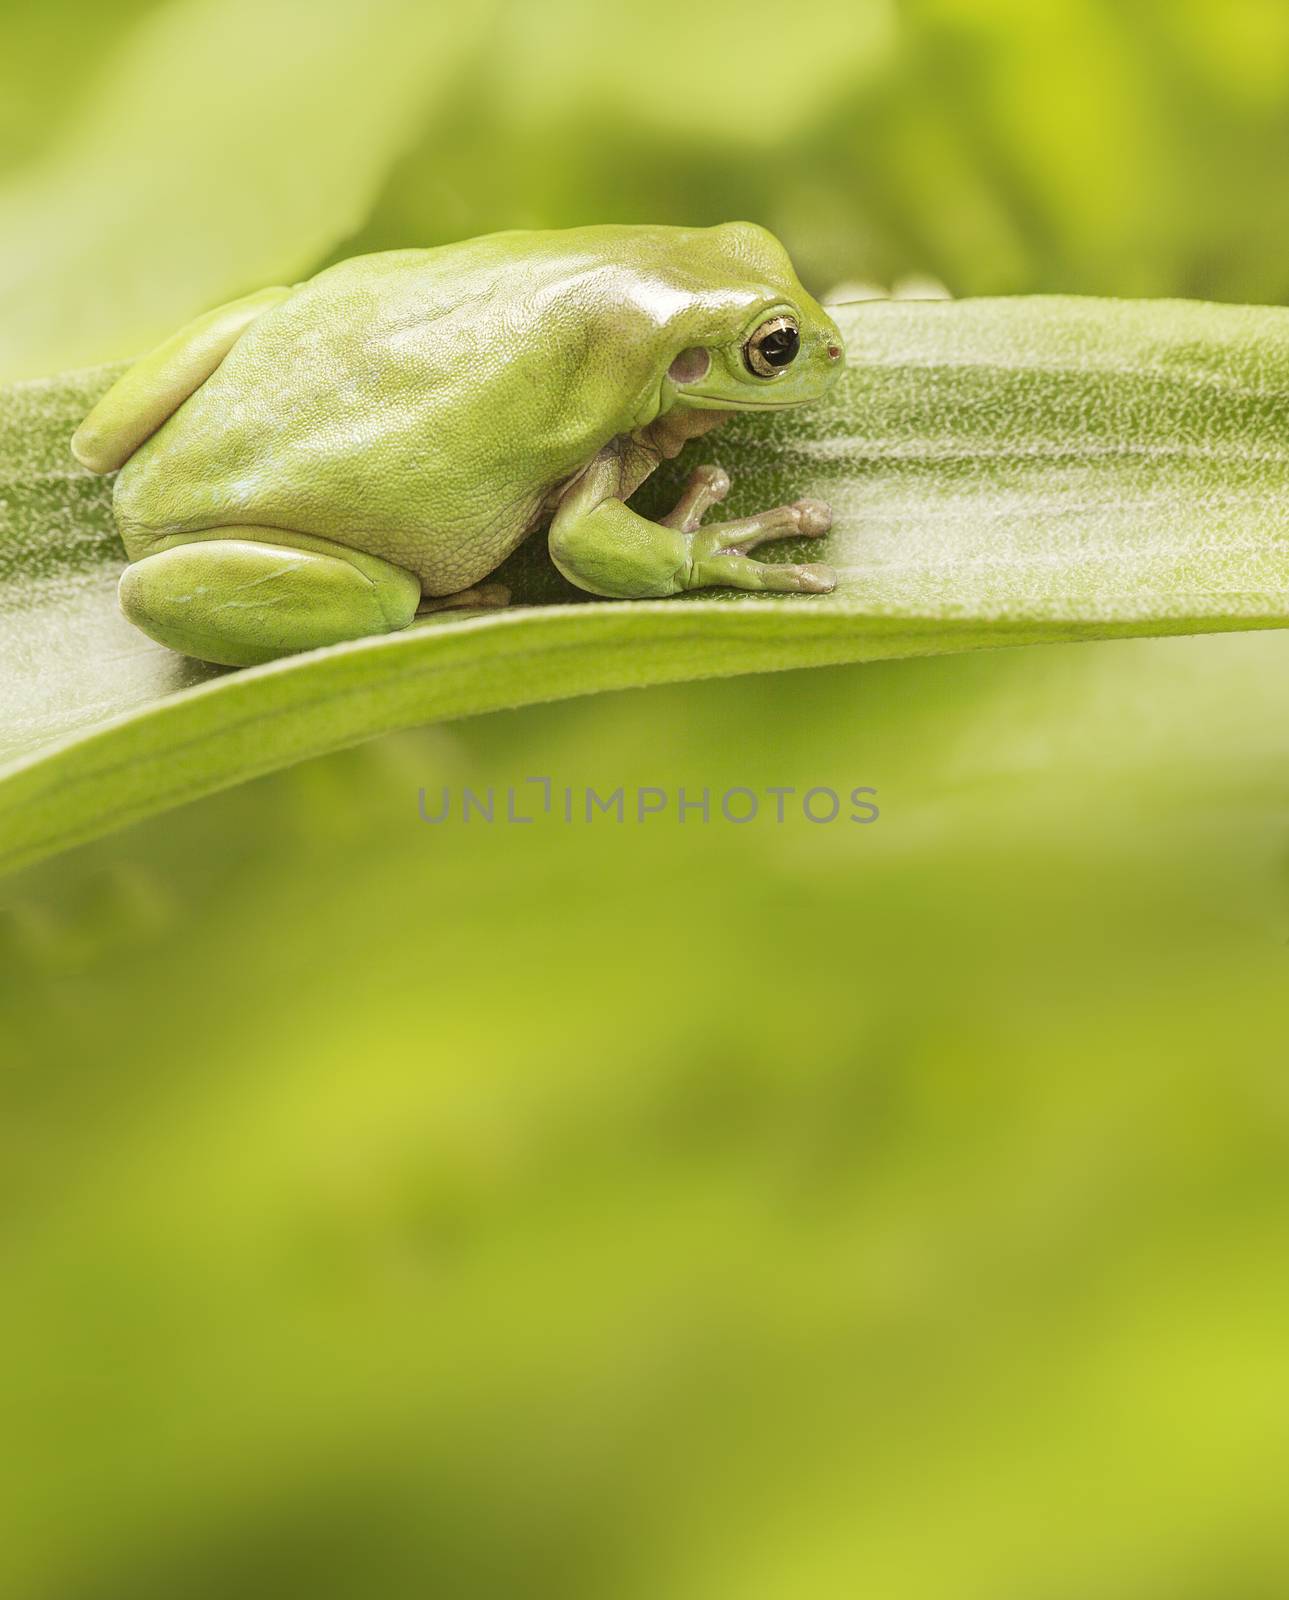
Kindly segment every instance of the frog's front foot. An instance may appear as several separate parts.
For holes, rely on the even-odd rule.
[[[829,593],[837,586],[834,570],[823,564],[768,564],[749,559],[748,552],[762,544],[790,537],[820,537],[830,531],[832,520],[830,507],[820,500],[804,499],[749,517],[699,528],[703,515],[729,493],[730,477],[718,466],[711,464],[695,468],[676,507],[661,522],[690,536],[687,589],[720,586],[783,592]]]
[[[831,526],[831,510],[821,501],[805,499],[746,518],[701,526],[702,515],[728,495],[729,476],[715,464],[696,468],[675,508],[657,522],[646,520],[618,498],[622,479],[618,454],[611,447],[603,452],[562,499],[550,529],[549,549],[556,566],[567,578],[592,594],[624,599],[663,597],[715,586],[751,591],[828,593],[837,585],[834,571],[825,565],[766,563],[751,558],[747,552],[771,540],[823,536]]]

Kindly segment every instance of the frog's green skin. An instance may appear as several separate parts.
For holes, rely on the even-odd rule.
[[[810,501],[700,530],[701,515],[729,489],[718,467],[699,468],[673,514],[650,523],[622,503],[658,463],[738,409],[784,408],[821,397],[843,363],[839,330],[799,283],[782,245],[757,225],[738,223],[707,229],[607,226],[556,232],[507,232],[436,249],[389,252],[345,261],[297,287],[265,290],[201,318],[130,369],[91,412],[72,441],[78,460],[95,472],[118,469],[114,509],[130,560],[119,589],[124,613],[154,639],[193,656],[234,665],[261,662],[293,651],[405,627],[432,597],[479,601],[478,585],[534,528],[548,523],[551,558],[570,580],[598,596],[659,597],[707,586],[822,592],[835,582],[827,567],[758,563],[745,552],[768,539],[826,531],[828,508]],[[800,330],[796,358],[765,376],[748,369],[770,322],[783,317]]]

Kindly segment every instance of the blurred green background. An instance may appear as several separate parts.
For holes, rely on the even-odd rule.
[[[244,786],[0,884],[0,1252],[0,1595],[31,1600],[191,1595],[664,1597],[668,1600],[1272,1600],[1289,1592],[1289,1165],[1285,1027],[1289,942],[1288,639],[1234,636],[1014,651],[607,695],[397,736]],[[957,294],[1061,291],[1282,302],[1289,287],[1289,9],[1277,0],[823,0],[479,5],[9,0],[0,31],[0,379],[125,357],[207,305],[351,253],[528,224],[756,217],[781,233],[814,290],[931,275]],[[876,786],[876,825],[613,823],[425,826],[416,791],[519,783],[536,772],[579,787]]]

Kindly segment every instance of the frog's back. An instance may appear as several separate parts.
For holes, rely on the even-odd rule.
[[[436,593],[490,572],[534,525],[551,488],[579,470],[607,440],[647,419],[668,360],[730,304],[730,285],[687,266],[686,242],[714,230],[591,228],[558,232],[498,234],[452,246],[355,258],[322,272],[255,321],[205,382],[122,468],[116,490],[117,516],[132,555],[162,536],[237,525],[276,527],[330,538],[407,565]]]

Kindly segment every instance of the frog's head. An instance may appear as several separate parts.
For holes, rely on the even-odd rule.
[[[845,363],[844,346],[836,324],[800,284],[784,247],[766,230],[750,223],[731,223],[702,232],[711,275],[725,280],[718,308],[713,306],[699,342],[687,345],[672,358],[664,382],[663,407],[677,406],[696,409],[781,409],[817,400],[829,390]]]

